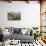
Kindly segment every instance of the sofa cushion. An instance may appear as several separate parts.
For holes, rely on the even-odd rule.
[[[12,35],[14,32],[14,27],[9,27],[8,32],[10,32]]]
[[[26,35],[30,35],[30,28],[27,28],[27,30],[25,34]]]
[[[26,29],[21,29],[21,33],[24,35],[27,31],[27,27]]]
[[[21,29],[19,28],[14,28],[14,33],[20,33]]]
[[[10,39],[13,40],[11,39],[20,40],[20,42],[30,42],[35,39],[33,38],[35,37],[27,35],[23,35],[15,33],[15,34],[9,36]]]

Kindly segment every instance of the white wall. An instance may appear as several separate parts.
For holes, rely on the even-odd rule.
[[[39,3],[34,1],[35,2],[31,2],[28,4],[25,2],[19,2],[21,1],[17,2],[17,1],[11,3],[5,2],[0,1],[0,26],[5,27],[23,27],[21,28],[26,27],[39,26],[40,26],[40,4]],[[8,21],[7,17],[7,13],[10,11],[15,12],[21,12],[21,20],[19,21]]]

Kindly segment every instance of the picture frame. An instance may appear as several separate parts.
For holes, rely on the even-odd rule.
[[[21,20],[21,13],[19,12],[8,12],[8,20]]]

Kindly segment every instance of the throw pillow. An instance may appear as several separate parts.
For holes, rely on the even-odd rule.
[[[24,35],[27,31],[27,29],[21,29],[21,33]]]
[[[20,33],[21,29],[19,28],[15,28],[14,31],[14,33]]]

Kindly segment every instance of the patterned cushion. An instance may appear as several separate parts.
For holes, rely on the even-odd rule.
[[[14,28],[14,33],[20,33],[21,29],[19,28]]]
[[[14,27],[9,27],[8,32],[12,33],[13,35],[14,31]]]

